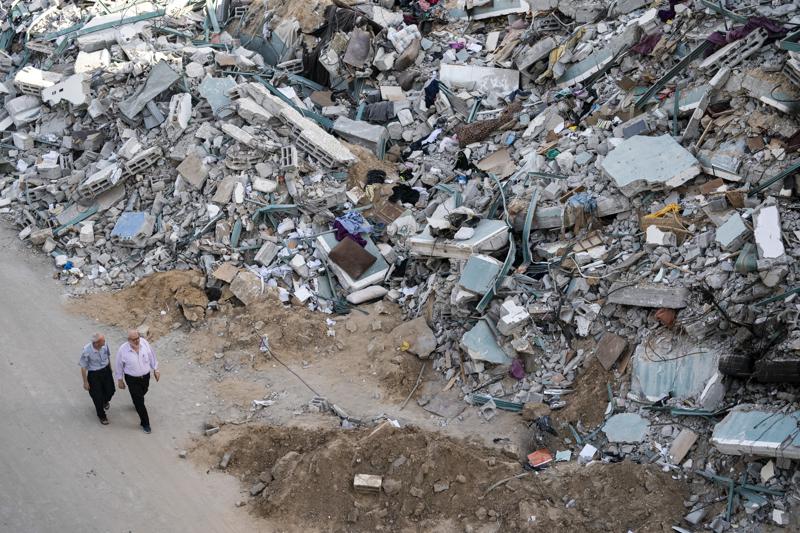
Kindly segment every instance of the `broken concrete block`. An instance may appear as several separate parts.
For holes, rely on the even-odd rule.
[[[610,370],[614,364],[627,348],[627,340],[620,336],[610,332],[606,332],[597,344],[595,351],[595,356],[601,364],[605,370]]]
[[[672,189],[685,183],[701,173],[700,165],[696,158],[669,135],[654,137],[636,136],[625,140],[605,157],[601,165],[604,174],[614,181],[624,195],[630,197],[646,190]]]
[[[145,246],[147,238],[151,236],[155,227],[156,217],[147,213],[130,211],[124,213],[118,218],[110,235],[113,240],[121,245],[140,248]]]
[[[253,190],[267,194],[272,193],[276,191],[278,187],[278,183],[277,181],[261,178],[252,178],[251,183]]]
[[[489,291],[493,286],[503,264],[503,263],[493,257],[481,254],[475,254],[470,257],[463,269],[459,282],[459,286],[475,294],[482,295]]]
[[[111,164],[99,170],[90,176],[78,186],[77,192],[80,197],[86,199],[94,198],[103,192],[109,190],[118,184],[123,180],[123,169],[116,164]]]
[[[487,322],[483,319],[479,319],[473,327],[463,335],[460,344],[473,361],[482,361],[496,364],[507,365],[511,363],[511,359],[502,349],[499,345],[495,336]]]
[[[524,49],[514,57],[517,68],[521,71],[527,71],[537,63],[549,57],[550,52],[558,45],[557,41],[552,37],[547,37]]]
[[[663,231],[655,225],[647,226],[646,233],[646,244],[652,247],[665,246],[677,246],[677,237],[674,233]]]
[[[689,295],[689,289],[682,287],[664,287],[655,285],[633,284],[627,284],[623,282],[614,282],[608,292],[608,303],[636,306],[640,307],[680,309],[686,307],[686,300]]]
[[[646,6],[651,3],[647,0],[618,0],[613,10],[614,15],[627,14]]]
[[[372,124],[362,121],[353,120],[343,116],[336,119],[333,125],[333,131],[346,140],[355,144],[361,145],[378,154],[388,139],[388,132],[384,126]]]
[[[81,226],[79,234],[79,239],[81,243],[85,244],[89,244],[93,243],[95,239],[94,232],[94,223],[93,222],[89,223],[86,223]]]
[[[306,263],[305,258],[301,254],[297,254],[292,257],[289,263],[293,270],[302,278],[308,278],[310,275],[310,270]]]
[[[187,156],[177,168],[178,173],[193,187],[198,190],[202,189],[209,172],[201,157],[194,153],[192,153]]]
[[[408,240],[412,254],[420,256],[465,259],[476,253],[497,251],[504,247],[508,241],[509,228],[504,221],[498,220],[482,219],[474,229],[475,231],[471,238],[464,240],[451,240],[431,237],[430,228],[426,227],[420,234]]]
[[[124,179],[141,173],[146,169],[156,164],[163,155],[163,153],[160,146],[154,146],[143,151],[140,151],[125,164],[125,170],[123,174]]]
[[[266,285],[259,276],[249,271],[244,270],[239,272],[230,284],[230,290],[243,304],[247,306],[264,299],[264,292],[266,289]]]
[[[353,487],[356,492],[376,494],[380,492],[382,484],[382,476],[365,474],[356,474],[353,483]]]
[[[137,138],[133,137],[128,139],[121,145],[117,151],[117,155],[121,158],[127,160],[131,159],[142,150],[142,145]]]
[[[648,420],[635,413],[620,413],[609,418],[603,426],[603,431],[606,435],[609,441],[613,443],[638,443],[643,441],[646,436],[649,429],[649,424]]]
[[[41,229],[32,231],[29,238],[32,244],[36,246],[43,245],[48,238],[52,239],[53,235],[53,231],[49,228],[44,228],[46,229]]]
[[[782,239],[780,219],[778,208],[776,205],[768,205],[755,211],[753,215],[754,235],[759,257],[760,258],[777,258],[783,256],[785,251]]]
[[[414,119],[412,113],[410,109],[402,109],[397,112],[397,118],[402,126],[407,127],[414,123]]]
[[[581,450],[578,457],[579,464],[586,464],[592,461],[594,457],[598,450],[597,448],[590,444],[586,444]]]
[[[723,250],[729,252],[738,250],[743,246],[750,234],[750,230],[745,224],[742,218],[738,213],[734,213],[726,222],[717,228],[715,239]]]
[[[790,521],[790,514],[786,511],[777,509],[773,509],[771,516],[774,523],[778,525],[783,526],[789,525]]]
[[[41,110],[41,102],[38,97],[30,95],[22,95],[5,102],[5,108],[13,124],[18,127],[27,123],[34,121],[39,117]]]
[[[397,56],[396,52],[386,52],[381,48],[375,55],[373,62],[373,66],[375,66],[379,71],[384,72],[391,70],[394,66]]]
[[[38,69],[31,66],[25,66],[16,73],[14,77],[14,83],[21,93],[38,97],[41,95],[43,90],[61,82],[63,78],[62,74],[55,72],[51,72]]]
[[[424,317],[419,317],[410,321],[402,323],[394,329],[391,333],[392,340],[396,346],[417,356],[422,359],[428,359],[437,347],[437,342],[436,337],[428,325]]]
[[[280,249],[278,245],[270,241],[265,241],[254,257],[254,261],[258,264],[266,267],[272,264]]]
[[[192,113],[191,94],[187,93],[179,93],[172,96],[169,107],[169,112],[165,126],[171,139],[176,140],[188,126]]]
[[[760,473],[761,483],[765,485],[775,476],[775,464],[771,459],[761,468]]]
[[[137,115],[144,109],[146,105],[176,82],[180,76],[169,65],[166,61],[160,60],[151,70],[146,81],[139,90],[127,99],[119,103],[118,108],[121,114],[129,120],[134,120]]]
[[[501,310],[501,316],[497,324],[497,328],[500,333],[504,335],[509,336],[526,324],[530,318],[528,311],[523,307],[518,306],[510,300],[503,303]]]
[[[14,145],[17,149],[25,151],[28,150],[32,150],[34,147],[34,140],[31,136],[24,133],[18,132],[12,132],[12,140]]]
[[[670,461],[674,464],[681,464],[691,448],[697,440],[698,436],[695,432],[687,428],[683,428],[672,443],[669,450],[669,455]]]
[[[104,48],[104,49],[94,52],[79,51],[74,64],[74,69],[75,73],[91,73],[97,70],[104,69],[110,65],[111,61],[110,52]]]
[[[800,459],[800,434],[797,430],[800,412],[773,412],[757,410],[747,410],[743,408],[729,412],[723,420],[715,425],[710,443],[723,453],[733,455],[747,455],[786,458],[796,460]]]
[[[757,52],[764,44],[768,38],[768,34],[766,30],[762,28],[758,28],[746,36],[724,46],[717,51],[706,58],[698,67],[703,70],[716,70],[726,67],[731,69],[743,61],[743,60]]]

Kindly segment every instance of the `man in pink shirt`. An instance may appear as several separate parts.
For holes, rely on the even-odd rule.
[[[150,422],[143,398],[148,391],[151,369],[157,382],[160,378],[156,356],[148,342],[142,338],[137,330],[129,330],[127,336],[127,342],[120,346],[116,356],[115,375],[120,389],[125,389],[127,384],[133,404],[140,418],[140,425],[145,433],[151,433]]]

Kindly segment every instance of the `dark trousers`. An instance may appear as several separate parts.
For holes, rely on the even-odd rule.
[[[94,371],[88,371],[87,378],[90,388],[89,393],[95,407],[97,415],[101,420],[106,418],[104,406],[113,396],[115,392],[115,388],[111,368],[108,366],[102,369]]]
[[[139,377],[124,374],[125,382],[130,393],[131,398],[135,408],[140,418],[140,424],[143,426],[150,426],[148,414],[146,409],[144,399],[149,387],[150,373]]]

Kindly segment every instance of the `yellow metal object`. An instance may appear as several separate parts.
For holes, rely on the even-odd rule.
[[[646,215],[644,218],[660,218],[670,213],[678,214],[680,210],[679,204],[672,203],[658,211],[654,213]]]

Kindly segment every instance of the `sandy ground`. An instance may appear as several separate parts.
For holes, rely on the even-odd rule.
[[[4,293],[0,306],[0,417],[4,423],[0,435],[0,531],[17,532],[189,532],[208,531],[221,532],[270,531],[233,504],[242,497],[237,479],[214,472],[207,474],[177,455],[187,444],[189,432],[199,430],[207,412],[207,373],[194,369],[190,360],[180,354],[161,351],[162,381],[151,385],[147,400],[154,432],[149,436],[141,432],[127,391],[116,391],[109,414],[110,426],[99,425],[88,394],[83,390],[77,360],[81,349],[97,326],[92,321],[68,314],[62,307],[63,286],[51,280],[51,270],[46,257],[26,250],[5,223],[0,223],[0,276]],[[113,351],[120,344],[123,331],[106,330]]]

